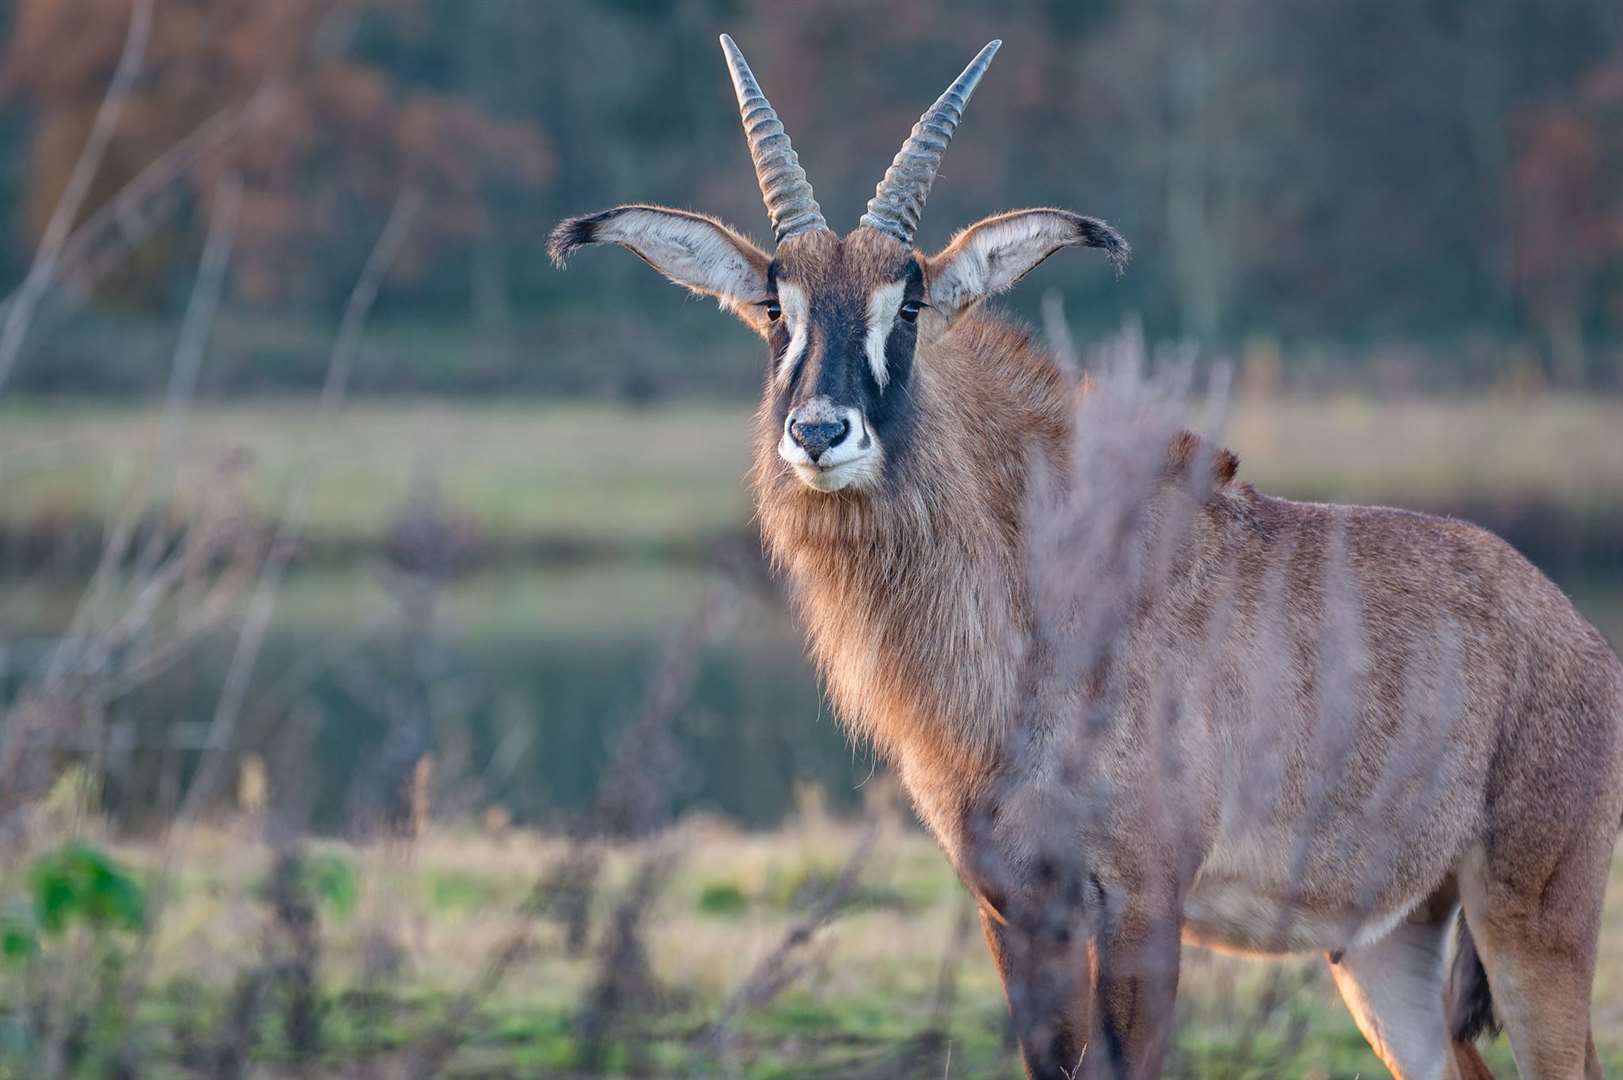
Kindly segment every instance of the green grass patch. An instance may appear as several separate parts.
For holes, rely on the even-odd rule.
[[[734,917],[742,914],[749,908],[750,899],[738,884],[728,881],[707,883],[702,887],[697,900],[698,910],[707,915],[721,917]]]

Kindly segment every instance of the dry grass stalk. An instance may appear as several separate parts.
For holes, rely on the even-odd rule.
[[[209,802],[223,777],[249,687],[249,682],[272,617],[288,562],[304,528],[307,507],[308,484],[296,484],[286,503],[268,553],[260,571],[243,625],[227,668],[223,686],[197,772],[177,814],[179,820],[191,820]],[[351,293],[329,360],[326,377],[317,407],[319,415],[330,418],[343,401],[368,316],[386,274],[422,207],[421,194],[409,189],[399,195]]]
[[[155,0],[135,0],[121,54],[88,136],[49,219],[32,264],[5,313],[4,323],[0,325],[0,392],[8,380],[35,309],[54,276],[62,251],[115,131],[124,106],[142,69],[155,9]]]
[[[777,943],[755,966],[729,997],[716,1018],[697,1035],[693,1043],[704,1058],[725,1063],[731,1055],[738,1022],[749,1011],[764,1006],[796,980],[806,969],[800,955],[844,909],[873,850],[879,832],[874,825],[869,825],[847,859],[838,877],[807,908],[801,918],[790,927]]]

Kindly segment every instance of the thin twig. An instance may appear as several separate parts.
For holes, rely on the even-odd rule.
[[[952,1013],[957,1000],[960,970],[976,914],[976,904],[967,890],[962,893],[939,969],[935,996],[931,1009],[928,1032],[945,1039],[950,1030]]]
[[[176,196],[160,203],[160,197],[173,190],[175,182],[213,152],[223,149],[272,111],[287,89],[281,82],[266,82],[242,103],[222,108],[152,161],[112,197],[88,216],[63,246],[55,277],[59,279],[71,271],[78,295],[87,295],[118,262],[120,255],[138,246],[183,201]],[[92,258],[99,242],[109,234],[115,234],[117,246]]]
[[[86,624],[95,619],[106,600],[134,532],[157,505],[161,489],[172,488],[174,469],[209,334],[220,300],[236,232],[242,189],[241,181],[233,175],[222,187],[211,217],[197,278],[183,321],[160,419],[157,456],[142,495],[127,500],[104,545],[100,561],[71,619],[62,645],[54,652],[45,677],[46,685],[56,685],[70,668],[82,673],[89,658],[73,654],[67,643],[86,641],[102,644],[96,667],[106,662],[107,644],[100,636],[89,633]],[[145,623],[166,593],[171,574],[153,574],[153,567],[162,549],[161,530],[153,529],[133,576],[135,580],[149,579],[120,620],[123,633],[132,634]]]
[[[206,740],[199,769],[181,805],[178,821],[190,820],[212,795],[236,732],[252,673],[273,613],[287,565],[303,530],[307,511],[309,470],[305,470],[289,495],[228,666],[222,691]],[[350,296],[333,349],[317,410],[317,420],[327,421],[342,403],[369,313],[384,278],[420,210],[422,198],[415,189],[406,190],[398,198]]]
[[[155,0],[133,0],[129,25],[121,55],[83,147],[50,218],[28,272],[0,326],[0,392],[4,388],[17,357],[34,310],[53,277],[62,250],[119,121],[120,116],[142,67],[151,29]]]
[[[1050,289],[1042,296],[1041,307],[1045,335],[1055,364],[1073,383],[1080,381],[1082,372],[1075,341],[1065,311],[1062,293],[1057,289]]]
[[[670,877],[678,858],[672,847],[658,843],[643,855],[631,880],[621,898],[600,947],[592,985],[573,1021],[577,1043],[576,1066],[589,1075],[599,1075],[613,1037],[631,1034],[634,1025],[654,1008],[660,995],[644,941],[643,928],[651,908]],[[641,1071],[633,1060],[630,1072]]]
[[[81,597],[66,633],[47,657],[43,672],[28,692],[41,710],[51,701],[72,714],[104,718],[106,703],[120,681],[129,682],[129,668],[114,675],[108,670],[115,658],[146,628],[162,605],[184,587],[188,565],[184,551],[144,578],[118,617],[106,621],[99,617],[113,591],[112,581],[126,551],[140,501],[128,500],[112,535],[105,540],[97,571]],[[219,298],[236,225],[236,199],[229,193],[218,205],[211,219],[206,245],[187,310],[186,323],[171,379],[176,392],[164,407],[165,446],[178,439],[175,411],[184,409]],[[12,781],[34,742],[44,740],[44,750],[61,741],[61,731],[33,731],[23,724],[8,724],[0,741],[0,773]],[[181,655],[203,627],[196,619],[187,619],[172,638],[155,647],[153,652],[170,657]],[[202,548],[212,549],[217,537],[212,523],[204,520],[194,527]]]
[[[107,201],[96,208],[65,238],[49,272],[37,284],[20,286],[0,304],[7,317],[23,303],[30,303],[29,319],[49,285],[75,269],[80,293],[88,293],[118,261],[118,255],[135,248],[182,202],[175,196],[160,204],[159,198],[172,190],[173,183],[211,153],[224,148],[276,108],[303,71],[313,63],[342,53],[353,33],[356,19],[353,10],[342,4],[329,14],[314,36],[314,48],[297,63],[275,64],[245,101],[220,109],[147,165]],[[116,251],[106,252],[85,268],[98,243],[110,232],[119,240]],[[25,288],[34,290],[31,302],[24,297]]]
[[[737,1023],[746,1011],[762,1006],[778,995],[802,971],[795,958],[828,925],[841,913],[874,846],[878,832],[877,824],[870,824],[856,845],[835,882],[815,900],[800,920],[793,924],[776,945],[756,966],[728,999],[716,1020],[700,1032],[695,1042],[706,1050],[708,1059],[723,1060],[730,1050]]]

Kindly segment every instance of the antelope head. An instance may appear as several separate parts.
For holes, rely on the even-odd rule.
[[[552,233],[549,253],[560,268],[577,248],[596,243],[619,243],[677,284],[717,301],[768,341],[770,352],[764,406],[780,433],[776,452],[806,486],[820,492],[874,490],[906,449],[915,405],[909,390],[918,361],[928,362],[929,346],[986,297],[1007,290],[1055,251],[1076,244],[1103,248],[1119,267],[1129,250],[1117,231],[1097,220],[1059,209],[1028,209],[991,216],[959,232],[939,254],[927,255],[913,246],[919,219],[946,148],[962,117],[964,107],[1002,42],[990,41],[920,119],[887,170],[857,227],[842,238],[829,228],[784,127],[733,40],[724,34],[720,40],[729,67],[750,151],[774,233],[775,249],[770,255],[728,225],[702,214],[651,205],[627,205],[564,221]]]

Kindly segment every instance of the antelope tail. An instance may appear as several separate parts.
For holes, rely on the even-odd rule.
[[[1494,1014],[1493,1000],[1485,969],[1462,912],[1458,917],[1458,929],[1455,953],[1445,992],[1447,1021],[1459,1075],[1467,1080],[1492,1076],[1476,1049],[1474,1041],[1484,1033],[1497,1034],[1499,1026]]]

